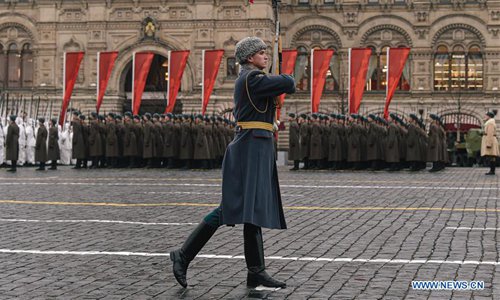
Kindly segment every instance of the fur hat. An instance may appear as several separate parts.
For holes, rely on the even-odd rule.
[[[245,64],[248,58],[258,52],[267,49],[267,45],[265,44],[263,40],[257,37],[248,37],[243,39],[236,44],[235,51],[235,57],[239,64]]]

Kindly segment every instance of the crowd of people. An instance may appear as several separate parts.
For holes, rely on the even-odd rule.
[[[76,111],[72,113],[72,120],[61,127],[55,119],[50,120],[47,130],[45,118],[39,118],[36,123],[24,115],[20,117],[13,115],[9,117],[9,122],[0,122],[0,146],[0,154],[0,164],[10,165],[9,171],[15,172],[18,166],[38,166],[37,170],[45,170],[46,162],[50,161],[50,170],[57,170],[57,164],[74,165],[74,169],[91,168],[133,168],[137,167],[156,168],[210,169],[220,167],[226,148],[233,138],[235,123],[220,116],[157,114],[146,113],[142,116],[132,115],[129,111],[123,115],[109,113],[105,116],[92,113],[86,116]]]
[[[379,170],[386,169],[393,171],[408,169],[412,171],[425,170],[427,162],[432,162],[431,172],[436,172],[444,169],[448,160],[446,136],[440,117],[434,114],[429,115],[431,122],[427,132],[424,122],[413,113],[407,122],[395,114],[390,114],[387,120],[371,113],[367,117],[356,114],[349,115],[335,114],[302,114],[298,115],[291,113],[289,117],[289,146],[288,159],[294,161],[294,167],[290,170],[298,170],[302,161],[304,165],[302,169],[354,169],[358,170],[365,169]]]

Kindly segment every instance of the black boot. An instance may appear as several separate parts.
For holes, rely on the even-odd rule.
[[[268,275],[265,269],[264,255],[262,233],[261,228],[251,224],[244,224],[244,250],[246,262],[248,270],[247,281],[247,286],[252,287],[256,287],[260,285],[267,287],[280,288],[285,288],[287,284],[274,279]]]
[[[51,168],[50,166],[49,170],[57,170],[57,160],[52,160],[51,163]]]
[[[13,173],[17,171],[17,160],[12,160],[11,163],[11,168],[6,171],[10,172],[14,172]]]
[[[45,169],[45,162],[40,162],[39,164],[39,168],[35,169],[38,171],[44,171]]]
[[[294,167],[290,169],[290,171],[294,171],[299,170],[299,165],[300,161],[298,160],[294,160]]]
[[[217,227],[213,227],[202,221],[190,235],[184,243],[181,249],[175,250],[170,253],[170,258],[173,263],[173,272],[175,277],[179,284],[185,288],[187,287],[186,275],[189,264],[217,230]]]
[[[496,161],[490,160],[489,164],[490,166],[490,171],[484,175],[495,175],[496,163]]]

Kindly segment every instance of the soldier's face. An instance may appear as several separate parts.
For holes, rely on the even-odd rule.
[[[248,62],[252,64],[261,70],[266,68],[267,67],[268,59],[269,59],[267,55],[266,50],[262,50],[251,56],[248,60]]]

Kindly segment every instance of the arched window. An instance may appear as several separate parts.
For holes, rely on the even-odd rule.
[[[480,47],[475,45],[469,48],[468,55],[468,59],[467,72],[468,70],[467,79],[467,88],[470,90],[483,90],[483,60]]]
[[[440,45],[437,49],[434,60],[434,89],[438,91],[445,91],[449,89],[450,71],[449,58],[448,47],[444,45]]]
[[[479,90],[483,90],[483,63],[482,54],[479,46],[474,45],[469,48],[467,52],[463,45],[455,45],[449,52],[449,48],[444,45],[439,45],[434,56],[434,90],[439,91]]]
[[[329,49],[333,49],[334,50],[334,54],[331,59],[330,61],[329,68],[327,72],[327,74],[324,91],[338,91],[340,88],[340,59],[337,50],[333,47],[329,47]]]
[[[367,91],[385,91],[387,83],[387,51],[389,48],[389,46],[383,46],[378,54],[375,46],[368,46],[372,49],[372,53],[367,74],[367,79],[368,77],[366,88]],[[409,80],[409,74],[408,67],[409,63],[407,62],[401,76],[397,90],[406,90],[406,91],[410,89]]]
[[[295,67],[294,75],[296,80],[296,87],[298,90],[305,91],[309,90],[310,66],[309,52],[307,48],[303,46],[297,48],[298,53],[297,54],[297,59]]]
[[[23,47],[21,54],[21,62],[22,68],[21,72],[22,82],[22,87],[32,87],[33,85],[33,55],[30,44],[25,44]]]
[[[20,87],[21,67],[21,54],[19,53],[17,45],[13,43],[9,45],[8,52],[8,87]]]

